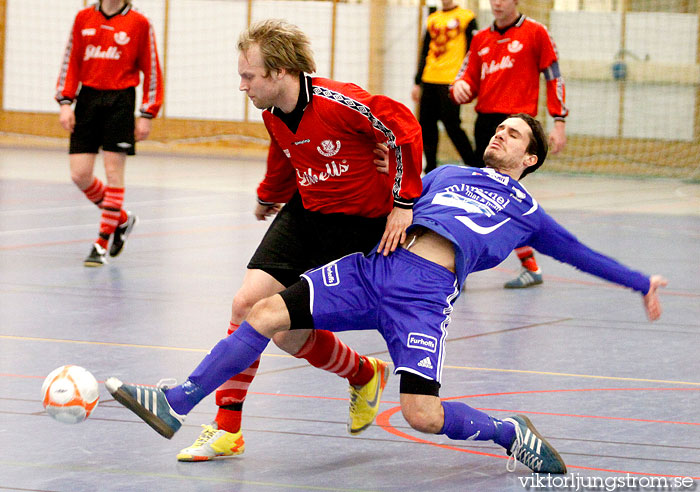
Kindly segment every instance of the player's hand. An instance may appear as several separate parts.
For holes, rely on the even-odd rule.
[[[135,122],[135,128],[134,135],[136,141],[141,141],[146,139],[150,134],[152,127],[152,120],[149,118],[138,117]]]
[[[413,86],[411,93],[411,98],[415,103],[419,102],[421,93],[421,86],[417,84]]]
[[[257,220],[261,221],[265,221],[267,217],[277,214],[281,208],[281,204],[276,203],[272,205],[263,205],[258,203],[254,211],[254,214]]]
[[[75,115],[71,105],[67,104],[61,104],[60,107],[59,121],[62,127],[68,132],[73,133],[75,124]]]
[[[378,157],[373,161],[376,167],[377,172],[385,174],[389,174],[389,149],[387,145],[383,143],[377,143],[373,153]]]
[[[455,81],[452,88],[452,94],[454,102],[458,104],[464,104],[469,102],[472,98],[472,91],[470,86],[467,82],[462,79],[458,79],[460,80]]]
[[[554,154],[555,154],[563,150],[566,144],[565,123],[562,121],[554,121],[554,127],[549,136],[549,150]]]
[[[665,287],[668,283],[667,279],[660,275],[654,275],[650,277],[650,287],[648,293],[642,297],[647,316],[650,321],[655,321],[661,316],[662,311],[657,291],[661,287]]]
[[[390,252],[394,252],[399,244],[403,243],[406,238],[406,230],[412,222],[413,214],[412,209],[406,209],[394,207],[388,217],[385,230],[380,243],[378,247],[377,252],[387,256]]]

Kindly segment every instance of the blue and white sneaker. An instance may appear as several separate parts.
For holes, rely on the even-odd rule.
[[[509,458],[507,464],[507,470],[511,472],[515,471],[515,460],[519,461],[528,467],[534,472],[557,474],[565,474],[567,471],[565,463],[557,451],[541,436],[527,417],[523,415],[518,415],[503,419],[503,421],[512,423],[515,427],[516,437],[508,452]]]
[[[543,280],[541,269],[539,269],[535,272],[531,271],[526,268],[522,267],[519,275],[514,279],[504,284],[504,288],[509,289],[520,289],[542,284]]]
[[[160,382],[156,388],[139,385],[133,385],[125,384],[115,377],[110,377],[105,382],[106,388],[117,401],[133,412],[157,432],[168,439],[172,439],[173,434],[178,431],[185,419],[185,415],[180,415],[172,409],[163,390],[163,386]]]

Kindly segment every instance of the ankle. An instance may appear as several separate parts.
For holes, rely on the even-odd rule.
[[[509,451],[514,441],[516,436],[515,427],[511,422],[503,421],[497,419],[493,419],[494,423],[496,427],[496,431],[492,440],[497,444]]]
[[[357,371],[352,375],[347,378],[350,385],[359,388],[363,386],[369,382],[374,376],[374,368],[367,358],[366,356],[359,356],[359,360],[358,367]]]
[[[215,420],[218,429],[231,433],[236,433],[240,431],[241,426],[243,401],[229,405],[219,407]]]

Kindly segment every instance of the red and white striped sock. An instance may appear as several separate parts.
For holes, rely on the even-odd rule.
[[[539,268],[535,259],[534,254],[534,249],[528,246],[523,247],[515,249],[516,254],[520,260],[523,267],[533,272],[538,272]]]
[[[103,210],[101,220],[99,237],[96,242],[104,248],[107,248],[109,238],[119,224],[122,217],[122,207],[124,196],[124,188],[106,187],[104,194],[104,198],[101,207]]]
[[[215,419],[219,429],[234,433],[240,431],[242,416],[242,407],[247,395],[248,389],[256,374],[260,363],[259,357],[249,368],[233,377],[220,386],[215,392],[216,403],[219,408]],[[231,322],[227,335],[231,335],[240,326]]]
[[[361,386],[370,381],[374,374],[374,369],[365,356],[361,356],[341,341],[334,333],[324,330],[314,330],[305,344],[294,356],[308,361],[313,366],[334,373],[341,377],[348,379],[349,383],[355,386]]]
[[[93,181],[86,189],[82,190],[88,199],[94,203],[101,208],[102,202],[104,198],[105,190],[105,186],[103,182],[97,177],[93,177]]]

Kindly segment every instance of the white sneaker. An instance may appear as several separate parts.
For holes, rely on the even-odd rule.
[[[202,425],[203,430],[195,442],[189,447],[181,450],[177,456],[177,461],[190,462],[207,461],[220,456],[230,456],[242,454],[245,450],[245,446],[241,431],[233,433],[218,429],[216,422],[209,425]]]

